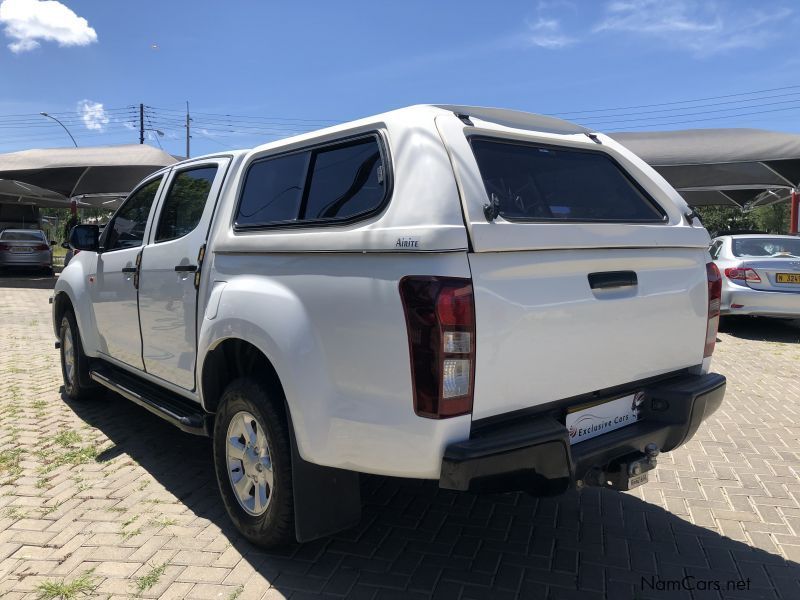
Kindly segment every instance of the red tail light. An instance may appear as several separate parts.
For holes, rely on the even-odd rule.
[[[39,244],[34,247],[34,250],[39,251],[44,251],[49,250],[49,246],[46,244]]]
[[[741,267],[735,268],[726,268],[724,272],[727,279],[742,281],[761,282],[761,279],[757,272],[751,268]]]
[[[0,251],[8,251],[10,250],[10,246],[9,245],[4,243],[0,243]]]
[[[713,263],[707,263],[706,267],[707,275],[708,297],[708,313],[707,328],[704,352],[704,358],[709,357],[713,354],[719,324],[722,282],[721,276],[718,267]]]
[[[475,360],[475,327],[473,290],[470,279],[423,276],[408,276],[401,280],[399,286],[406,319],[410,350],[412,383],[414,394],[414,408],[417,415],[437,419],[467,414],[472,412]]]

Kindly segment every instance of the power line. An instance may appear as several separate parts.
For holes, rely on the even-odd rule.
[[[646,117],[636,117],[628,119],[617,119],[612,117],[597,119],[598,120],[591,119],[587,121],[579,121],[583,123],[600,124],[607,124],[661,120],[672,118],[678,118],[701,115],[713,114],[717,113],[779,105],[784,104],[791,104],[790,108],[796,106],[800,103],[800,99],[750,105],[738,107],[731,107],[714,110],[708,110],[696,112],[686,112],[673,115],[666,115]]]
[[[759,111],[742,113],[733,115],[729,115],[697,119],[678,121],[673,121],[661,123],[656,123],[618,128],[607,130],[611,132],[616,131],[623,131],[631,129],[639,129],[649,127],[658,127],[672,125],[684,124],[709,121],[710,120],[717,120],[743,116],[759,115],[776,112],[800,110],[800,106],[796,107],[789,107]]]
[[[562,116],[603,112],[609,112],[619,110],[627,110],[684,104],[713,100],[729,98],[747,95],[754,95],[758,94],[791,89],[800,89],[800,85],[793,85],[791,86],[786,86],[746,92],[694,99],[652,104],[610,108],[575,111],[548,114],[548,116]]]
[[[317,123],[338,123],[343,121],[340,119],[310,119],[290,117],[281,117],[258,115],[240,115],[224,113],[217,113],[196,111],[192,111],[192,115],[197,115],[238,119],[271,120],[281,122],[292,122]],[[186,114],[182,110],[159,107],[147,106],[150,109],[181,114]]]

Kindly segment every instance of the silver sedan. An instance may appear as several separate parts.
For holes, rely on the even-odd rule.
[[[11,267],[21,267],[43,269],[52,274],[52,254],[51,245],[48,241],[43,231],[36,229],[5,229],[0,234],[0,269],[5,269]]]
[[[710,247],[710,253],[722,276],[721,315],[748,315],[790,318],[800,318],[800,237],[762,234],[720,236],[714,239]]]

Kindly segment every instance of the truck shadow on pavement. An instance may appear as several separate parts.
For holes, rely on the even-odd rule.
[[[540,500],[524,494],[480,495],[439,490],[435,482],[362,476],[363,519],[357,527],[324,539],[275,551],[264,551],[243,540],[229,522],[217,491],[209,440],[187,435],[120,397],[110,393],[96,402],[69,404],[79,417],[105,434],[114,445],[100,452],[97,462],[124,461],[126,455],[144,469],[186,509],[198,532],[213,524],[249,565],[283,594],[294,599],[316,597],[501,599],[506,598],[589,599],[756,598],[800,598],[800,565],[699,526],[630,495],[595,489]],[[202,551],[213,539],[184,534],[176,540],[183,548]],[[248,597],[256,585],[267,591],[266,582],[252,580],[244,589]]]

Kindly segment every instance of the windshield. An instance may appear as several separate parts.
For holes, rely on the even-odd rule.
[[[0,235],[0,239],[7,241],[41,241],[45,239],[43,234],[41,231],[33,230],[31,231],[3,231]]]
[[[789,256],[800,257],[800,238],[795,239],[785,238],[744,238],[732,240],[732,251],[734,256],[739,257],[776,257]]]

